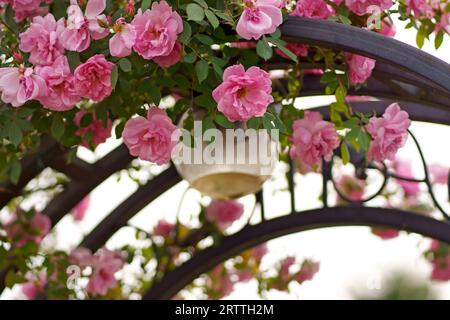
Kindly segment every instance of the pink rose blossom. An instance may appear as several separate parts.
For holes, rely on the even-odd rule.
[[[158,2],[153,2],[151,9],[144,12],[140,9],[131,24],[135,27],[137,35],[136,41],[134,46],[134,50],[145,59],[149,60],[156,57],[169,55],[173,50],[178,36],[183,30],[183,25],[182,20],[178,13],[172,10],[165,0]]]
[[[54,111],[66,111],[72,109],[81,99],[75,87],[75,79],[71,72],[67,58],[64,56],[60,56],[50,66],[38,67],[36,69],[36,73],[44,79],[47,87],[47,93],[39,95],[38,99],[44,107]]]
[[[160,56],[156,57],[153,59],[160,67],[167,68],[177,63],[181,60],[182,54],[182,45],[178,42],[176,42],[174,47],[172,51],[169,55],[165,56]]]
[[[237,271],[236,274],[238,283],[239,282],[245,283],[248,282],[254,278],[254,277],[253,273],[249,270],[243,270],[241,271]]]
[[[301,0],[303,1],[298,1],[294,10],[290,15],[293,16],[312,18],[316,19],[327,20],[331,16],[335,14],[333,9],[323,0]]]
[[[292,52],[295,56],[300,57],[306,57],[308,54],[308,48],[307,46],[303,44],[293,43],[288,43],[286,46],[286,48]],[[278,48],[275,49],[276,53],[280,55],[282,57],[286,59],[290,59],[285,53]]]
[[[435,258],[432,262],[432,268],[431,279],[437,281],[449,281],[450,279],[450,255],[445,255],[447,256],[439,257]]]
[[[406,4],[407,6],[407,14],[411,14],[413,12],[416,17],[417,18],[423,16],[425,16],[431,18],[434,16],[432,8],[433,9],[429,3],[427,3],[427,0],[407,0]]]
[[[67,10],[68,17],[65,30],[61,33],[61,41],[67,50],[81,52],[85,50],[90,46],[91,38],[98,40],[104,38],[109,34],[109,30],[100,26],[98,21],[107,21],[106,16],[102,13],[106,7],[106,0],[89,0],[86,7],[85,16],[83,13],[76,0],[71,0],[71,4]]]
[[[308,260],[305,260],[302,265],[301,269],[300,270],[295,276],[295,280],[300,283],[302,283],[306,281],[309,281],[313,279],[315,274],[319,271],[320,267],[320,263]]]
[[[8,222],[4,226],[7,235],[11,240],[17,247],[22,247],[29,242],[33,242],[38,245],[40,244],[43,238],[47,235],[51,228],[51,222],[49,218],[45,215],[41,213],[37,212],[30,218],[28,218],[22,213],[17,214],[17,213],[12,214]]]
[[[257,246],[251,249],[251,255],[255,260],[260,261],[268,252],[268,248],[266,243],[264,243],[262,244]]]
[[[47,92],[47,87],[44,79],[34,72],[33,68],[27,68],[21,67],[19,68],[12,67],[0,68],[0,92],[2,92],[1,98],[4,103],[11,103],[13,107],[18,107],[22,105],[26,102],[37,98],[41,95],[45,95]]]
[[[380,228],[371,228],[371,232],[383,240],[389,240],[398,237],[400,233],[399,230],[394,229]]]
[[[15,18],[16,22],[21,22],[28,18],[32,18],[39,15],[45,14],[49,9],[41,6],[42,0],[7,0],[3,1],[10,4],[15,14]]]
[[[92,265],[93,269],[93,273],[88,283],[87,288],[87,293],[94,295],[99,295],[103,296],[107,294],[108,290],[113,288],[117,285],[117,281],[115,277],[115,273],[119,271],[123,266],[124,263],[123,258],[118,252],[113,251],[103,248],[98,251],[94,256]]]
[[[345,58],[347,66],[347,69],[349,80],[352,85],[356,85],[364,83],[371,75],[376,63],[376,61],[372,59],[359,55],[354,54],[346,53]]]
[[[385,18],[385,19],[381,21],[381,30],[377,30],[377,32],[378,32],[389,37],[394,37],[396,34],[396,26],[387,18]]]
[[[214,299],[220,299],[228,295],[232,292],[234,288],[234,284],[231,278],[232,274],[228,273],[223,264],[219,264],[209,273],[209,277],[207,280],[206,285],[209,290],[212,294]]]
[[[344,174],[337,182],[337,187],[341,192],[345,196],[350,199],[354,201],[361,201],[364,199],[364,195],[366,186],[366,181],[357,178],[351,175]],[[337,199],[337,204],[345,204],[345,202],[338,194]]]
[[[23,294],[25,295],[28,300],[35,300],[39,294],[44,292],[44,288],[47,282],[47,277],[45,273],[42,273],[38,276],[35,275],[30,273],[27,273],[25,277],[26,277],[28,281],[20,286]]]
[[[124,18],[119,18],[114,27],[115,35],[110,39],[109,43],[109,47],[111,55],[117,57],[125,57],[130,55],[136,39],[136,32],[134,26],[125,22]]]
[[[75,221],[82,221],[84,218],[87,210],[88,210],[90,203],[90,198],[91,197],[87,196],[84,198],[74,207],[72,211],[72,215]]]
[[[340,141],[337,132],[332,123],[323,120],[321,114],[317,112],[306,111],[303,119],[296,120],[293,124],[293,134],[291,138],[293,145],[291,148],[290,153],[291,158],[299,160],[308,167],[320,166],[323,158],[327,161],[330,161],[333,154],[333,150],[339,146]]]
[[[438,240],[434,239],[432,239],[430,245],[430,251],[435,252],[437,252],[439,250],[440,246],[440,242]]]
[[[245,8],[237,24],[236,30],[238,35],[247,40],[253,39],[258,40],[261,36],[275,32],[277,28],[282,22],[282,13],[278,1],[268,0],[245,0]]]
[[[214,223],[222,230],[224,230],[230,226],[233,222],[237,220],[242,216],[244,209],[243,205],[236,201],[228,200],[213,200],[210,204],[206,209],[206,219],[210,222]]]
[[[348,8],[354,13],[360,16],[368,14],[370,10],[369,7],[374,6],[378,7],[381,11],[387,10],[393,6],[393,4],[392,0],[345,0],[345,3]]]
[[[430,182],[433,184],[444,184],[444,185],[448,184],[450,173],[450,169],[441,165],[435,164],[431,164],[433,165],[428,166],[428,169],[430,177]]]
[[[78,66],[75,71],[74,74],[76,82],[76,87],[80,95],[97,102],[101,101],[110,95],[112,91],[111,76],[114,64],[106,60],[103,54],[97,54],[88,59],[86,62]]]
[[[397,158],[394,163],[394,167],[396,175],[400,177],[407,178],[414,178],[412,168],[410,162],[402,159]],[[406,181],[398,179],[395,181],[400,185],[403,190],[406,197],[415,197],[420,191],[420,184],[415,182]]]
[[[396,103],[392,103],[386,110],[382,118],[375,117],[371,118],[369,122],[365,127],[367,131],[372,137],[368,153],[369,160],[382,161],[387,160],[385,159],[393,160],[398,150],[405,145],[408,135],[407,130],[411,123],[408,113],[401,110],[399,105]]]
[[[257,43],[254,41],[236,41],[238,42],[234,42],[230,43],[230,47],[234,48],[243,49],[252,49],[256,48]]]
[[[103,121],[96,119],[95,113],[93,115],[92,122],[86,127],[81,127],[81,119],[85,116],[86,112],[84,111],[80,111],[75,115],[74,122],[79,128],[76,134],[82,138],[88,133],[92,134],[91,135],[91,139],[90,143],[87,141],[82,141],[81,145],[87,148],[91,147],[95,148],[102,143],[103,143],[111,136],[112,124],[111,120],[108,117],[105,128]]]
[[[92,265],[94,261],[94,257],[89,249],[83,247],[79,247],[75,249],[74,249],[69,256],[69,262],[72,264],[79,265],[77,266],[83,267],[81,268],[87,267]]]
[[[273,102],[273,98],[271,94],[272,90],[272,84],[268,73],[258,67],[251,67],[246,72],[244,68],[241,64],[227,67],[223,75],[223,83],[216,88],[212,94],[214,99],[218,104],[218,110],[224,114],[230,121],[246,121],[253,117],[260,117],[264,115],[269,104]]]
[[[162,219],[163,220],[159,220],[153,231],[153,234],[157,236],[166,237],[170,235],[171,233],[175,231],[176,227],[176,225],[172,223],[167,222],[166,220]]]
[[[153,162],[160,165],[170,162],[172,150],[178,142],[179,134],[178,128],[173,124],[171,120],[167,115],[165,111],[156,107],[153,107],[148,110],[147,118],[142,117],[138,117],[128,120],[123,131],[122,137],[129,150],[131,155],[136,156],[143,160]]]
[[[279,273],[279,275],[283,281],[287,281],[290,279],[291,275],[289,271],[290,271],[290,267],[296,263],[296,258],[293,256],[289,256],[287,257],[281,261]]]
[[[449,13],[443,14],[441,17],[441,19],[438,25],[438,27],[443,29],[448,33],[450,34],[450,11]]]
[[[56,59],[64,54],[64,49],[59,40],[59,37],[64,28],[62,19],[57,22],[52,14],[48,14],[44,17],[35,17],[29,28],[24,32],[19,35],[20,39],[20,43],[19,47],[22,51],[30,53],[29,62],[36,65],[52,65]]]

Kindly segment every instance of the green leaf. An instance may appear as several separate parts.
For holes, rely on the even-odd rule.
[[[11,288],[16,284],[22,283],[26,281],[26,279],[14,270],[12,269],[8,271],[5,278],[5,283],[6,287]]]
[[[115,89],[118,79],[118,69],[117,65],[114,65],[114,66],[111,73],[111,85],[113,89]]]
[[[119,65],[121,69],[125,72],[130,72],[132,69],[132,65],[130,61],[126,58],[123,58],[119,60]]]
[[[10,175],[10,179],[13,184],[17,184],[19,180],[22,170],[21,162],[16,159],[15,161],[11,163]]]
[[[194,62],[195,62],[195,61],[197,57],[197,56],[195,52],[192,52],[188,54],[183,58],[183,61],[190,64]]]
[[[196,63],[195,68],[199,84],[200,83],[201,83],[207,78],[209,70],[209,67],[207,62],[203,60],[200,60]]]
[[[344,165],[348,163],[350,159],[350,156],[347,144],[344,142],[342,142],[340,148],[341,154],[341,158],[343,162]]]
[[[205,13],[204,9],[202,7],[195,3],[191,3],[187,5],[186,9],[188,17],[188,20],[198,21],[202,21],[204,19]]]
[[[8,136],[10,141],[16,146],[17,146],[21,143],[23,136],[22,132],[19,126],[14,123],[9,123],[8,128]]]
[[[185,21],[183,21],[183,31],[179,36],[179,41],[184,44],[188,44],[190,39],[192,35],[192,29],[189,23]]]
[[[212,27],[215,29],[219,26],[220,23],[216,16],[212,11],[206,9],[205,14]]]
[[[214,118],[215,122],[219,125],[227,129],[232,129],[234,128],[234,124],[227,119],[223,114],[219,113],[217,113]]]
[[[434,40],[435,48],[438,49],[439,49],[443,42],[444,38],[444,34],[442,30],[440,31],[439,31],[435,37],[435,42]]]
[[[207,9],[208,9],[208,4],[203,0],[193,0],[204,8]]]
[[[150,6],[151,4],[151,0],[143,0],[141,6],[142,11],[143,11],[147,10]]]
[[[259,129],[261,122],[261,118],[259,117],[255,117],[250,119],[247,121],[247,128],[251,129],[255,129],[255,130]]]
[[[58,140],[61,138],[64,133],[65,129],[65,125],[63,120],[61,116],[59,114],[55,114],[57,115],[54,115],[51,126],[51,132],[53,137]]]
[[[284,41],[283,41],[280,39],[273,38],[269,38],[268,41],[274,44],[285,54],[292,60],[295,62],[299,61],[298,60],[297,56],[291,51],[284,46]]]
[[[202,129],[203,133],[210,129],[215,129],[216,127],[213,120],[210,116],[206,116],[206,117],[202,119]]]
[[[422,28],[420,28],[417,34],[416,38],[416,42],[418,47],[421,48],[423,47],[426,36],[425,30]]]
[[[343,24],[350,25],[352,24],[351,20],[347,17],[343,15],[339,15],[339,19]]]
[[[161,95],[160,88],[156,86],[150,86],[149,90],[149,94],[151,98],[153,103],[157,106],[159,106],[161,99]]]
[[[194,37],[196,38],[203,44],[209,46],[214,44],[214,40],[210,37],[206,35],[202,34],[198,34]]]
[[[258,55],[265,60],[267,60],[271,58],[273,54],[273,50],[269,44],[266,39],[263,39],[258,41],[256,49]]]

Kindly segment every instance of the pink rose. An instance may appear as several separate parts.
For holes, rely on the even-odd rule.
[[[210,204],[206,209],[206,219],[210,222],[214,223],[222,230],[224,230],[230,226],[233,222],[237,220],[242,216],[244,208],[243,205],[236,201],[228,200],[213,200]]]
[[[44,17],[35,17],[29,28],[24,32],[19,35],[20,39],[20,43],[19,47],[22,51],[30,53],[29,62],[36,65],[51,65],[56,59],[64,54],[64,49],[59,40],[59,36],[64,28],[62,19],[57,22],[52,14],[48,14]]]
[[[344,174],[337,182],[337,188],[348,198],[354,201],[361,201],[364,199],[364,195],[366,186],[366,181],[357,178],[351,175]],[[341,205],[346,203],[341,197],[337,196],[337,204]]]
[[[303,44],[293,43],[288,43],[286,46],[287,50],[288,49],[298,57],[306,57],[308,54],[308,48],[307,46]],[[280,55],[282,57],[286,59],[290,59],[285,53],[278,48],[275,49],[276,53]]]
[[[95,148],[102,143],[103,143],[111,136],[112,124],[111,120],[108,117],[106,127],[104,126],[103,121],[97,119],[94,113],[93,118],[91,123],[86,127],[81,127],[80,123],[82,119],[86,113],[85,111],[80,111],[75,115],[74,122],[79,128],[75,134],[83,138],[87,133],[91,133],[91,139],[90,143],[86,141],[82,141],[81,145],[87,148],[91,147]]]
[[[447,256],[439,257],[435,258],[432,262],[432,268],[431,279],[437,281],[449,281],[450,279],[450,255],[445,255]]]
[[[449,13],[443,14],[441,17],[441,19],[438,26],[440,28],[445,29],[446,32],[450,34],[450,11]]]
[[[230,121],[246,121],[253,117],[260,117],[264,115],[269,104],[273,102],[273,98],[271,94],[272,90],[272,84],[268,73],[258,67],[252,67],[245,71],[244,67],[240,64],[226,68],[223,77],[223,83],[216,88],[212,94],[214,99],[218,104],[218,110],[224,114]]]
[[[182,20],[178,13],[172,10],[165,0],[158,2],[153,2],[151,10],[146,10],[143,14],[141,8],[131,23],[135,28],[137,35],[136,41],[134,46],[134,50],[145,59],[149,60],[161,56],[167,56],[172,52],[178,36],[183,30],[183,25]]]
[[[15,19],[18,23],[28,18],[32,18],[38,15],[45,14],[48,8],[41,7],[42,0],[7,0],[5,2],[10,4],[15,14]]]
[[[109,47],[111,55],[117,57],[125,57],[131,54],[133,46],[134,46],[136,38],[136,32],[134,26],[125,22],[124,18],[119,18],[114,27],[115,35],[110,39],[109,43]]]
[[[4,103],[11,103],[13,107],[18,107],[22,105],[26,102],[37,98],[41,95],[45,95],[47,92],[47,87],[44,79],[38,75],[34,73],[33,68],[27,68],[21,67],[19,68],[10,67],[6,68],[0,68],[0,92],[2,92],[1,98]]]
[[[385,19],[381,21],[381,30],[377,30],[377,32],[378,32],[385,35],[389,37],[394,37],[396,33],[396,26],[387,18],[385,18]]]
[[[351,84],[356,85],[364,83],[371,75],[376,63],[376,61],[372,59],[362,56],[350,53],[346,53],[345,58],[347,66],[348,77]]]
[[[245,8],[237,24],[236,30],[238,35],[247,40],[253,39],[258,40],[261,36],[275,32],[277,28],[283,21],[282,14],[278,1],[268,0],[245,0]]]
[[[304,0],[302,1],[298,1],[294,10],[290,15],[293,16],[312,18],[326,20],[331,16],[335,14],[333,9],[323,0]]]
[[[301,269],[297,273],[295,276],[295,280],[300,283],[304,283],[303,282],[312,280],[315,274],[319,271],[320,267],[320,263],[308,260],[305,260],[302,265]]]
[[[441,165],[435,164],[431,164],[433,165],[428,166],[428,169],[430,177],[430,182],[433,184],[442,184],[446,185],[448,183],[450,175],[450,169]]]
[[[37,212],[30,218],[26,217],[25,213],[16,213],[12,214],[8,222],[4,226],[7,235],[11,240],[17,247],[22,247],[29,242],[33,242],[38,245],[40,244],[43,238],[47,235],[51,228],[51,222],[49,218],[45,215],[41,213]]]
[[[90,198],[91,197],[87,196],[81,200],[73,209],[72,211],[72,215],[75,221],[81,221],[83,220],[87,210],[88,210],[90,203]]]
[[[67,50],[81,52],[87,49],[90,45],[91,37],[96,41],[105,37],[109,34],[109,30],[100,26],[98,21],[107,21],[106,16],[102,13],[106,7],[106,0],[89,0],[86,7],[85,16],[78,5],[76,0],[71,0],[71,4],[67,10],[68,17],[65,30],[61,34],[61,41]]]
[[[380,228],[376,228],[372,227],[371,230],[372,233],[377,236],[383,240],[389,240],[398,237],[400,233],[399,230],[394,229]]]
[[[396,103],[392,103],[386,110],[382,118],[375,117],[371,118],[369,122],[365,127],[367,131],[372,137],[372,141],[369,148],[368,155],[369,160],[382,161],[387,160],[385,159],[393,160],[397,152],[406,142],[408,135],[407,130],[411,123],[408,113],[401,110],[399,105]]]
[[[337,132],[332,123],[323,120],[321,114],[317,112],[306,111],[303,119],[296,120],[293,124],[293,134],[291,138],[293,145],[291,148],[290,153],[291,158],[296,159],[308,167],[320,166],[323,158],[327,161],[330,161],[333,154],[333,150],[339,146],[340,141]]]
[[[78,247],[71,252],[69,256],[69,262],[72,264],[78,265],[79,266],[83,268],[86,267],[93,265],[94,257],[89,249],[82,247]]]
[[[166,220],[162,219],[163,220],[159,220],[153,231],[153,235],[164,237],[166,237],[168,236],[175,231],[176,227],[176,225],[168,222]]]
[[[67,58],[64,56],[60,56],[50,66],[38,67],[36,69],[36,73],[45,80],[47,88],[47,93],[39,95],[38,100],[47,108],[54,111],[66,111],[72,109],[81,99],[75,87],[75,79],[71,72]]]
[[[362,16],[368,14],[370,10],[369,7],[374,6],[378,7],[381,11],[391,8],[393,4],[392,0],[345,0],[345,3],[348,8],[354,13],[360,16]]]
[[[174,47],[170,54],[166,56],[160,56],[156,57],[153,59],[160,67],[167,68],[177,63],[181,60],[182,54],[181,56],[182,46],[179,42],[176,42]]]
[[[281,261],[279,273],[280,278],[284,281],[288,281],[290,279],[291,275],[289,271],[290,271],[290,267],[296,263],[296,258],[293,256],[288,256]]]
[[[394,163],[395,173],[399,176],[405,178],[413,178],[413,174],[411,164],[409,161],[404,160],[397,158]],[[413,197],[417,195],[420,191],[420,187],[419,183],[407,181],[396,179],[396,182],[400,185],[403,190],[406,197]]]
[[[21,288],[22,292],[26,297],[28,300],[32,300],[36,299],[39,294],[44,292],[44,289],[47,282],[47,278],[45,273],[42,273],[38,276],[34,275],[29,272],[25,275],[28,281],[26,283],[22,284],[21,283]]]
[[[111,75],[114,64],[106,60],[103,54],[97,54],[88,59],[86,62],[78,66],[75,71],[74,74],[76,82],[76,87],[80,95],[93,101],[100,102],[111,94],[112,90],[111,79]]]
[[[128,120],[123,131],[122,137],[129,150],[131,155],[136,156],[143,160],[153,162],[159,165],[165,164],[169,162],[171,158],[171,154],[172,150],[178,142],[179,134],[178,128],[173,124],[171,120],[167,115],[165,111],[153,106],[148,112],[147,118],[139,117]]]
[[[268,252],[268,248],[266,243],[264,243],[262,244],[257,246],[251,249],[251,255],[255,260],[260,261]]]
[[[103,248],[101,249],[94,255],[92,265],[93,269],[93,273],[88,283],[87,288],[87,293],[94,295],[99,295],[103,296],[107,294],[108,290],[113,288],[117,285],[117,281],[115,277],[115,273],[119,271],[123,266],[124,262],[123,258],[120,253]]]
[[[428,4],[426,0],[407,0],[406,4],[407,6],[407,14],[411,14],[413,12],[417,19],[418,17],[425,16],[431,18],[433,17],[433,9],[429,3]]]

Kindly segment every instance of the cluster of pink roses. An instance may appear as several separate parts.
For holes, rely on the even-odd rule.
[[[116,287],[117,281],[115,274],[124,266],[124,256],[119,252],[103,248],[97,251],[94,255],[86,248],[77,248],[72,253],[70,257],[70,262],[76,264],[83,268],[89,267],[93,269],[87,285],[87,292],[92,295],[99,295],[103,296],[107,294],[108,290]]]
[[[278,273],[277,277],[272,280],[269,287],[280,291],[285,291],[289,290],[289,284],[292,280],[296,281],[301,284],[306,281],[312,280],[315,274],[319,271],[320,267],[320,263],[312,260],[307,259],[303,261],[300,268],[297,272],[293,273],[291,268],[298,264],[296,257],[292,256],[288,256],[280,262],[278,269]]]
[[[14,12],[16,22],[20,22],[28,18],[31,18],[35,16],[44,14],[48,11],[48,7],[46,5],[50,4],[54,0],[0,0],[0,7],[7,4],[11,5],[12,9]]]
[[[24,247],[27,243],[32,242],[39,245],[43,239],[49,232],[51,228],[51,222],[48,216],[36,211],[30,218],[28,214],[18,210],[16,213],[11,214],[8,220],[2,225],[11,243],[18,247]]]
[[[438,241],[433,239],[431,243],[430,249],[425,254],[431,262],[432,266],[431,279],[437,281],[450,281],[450,248],[448,244],[442,243]]]

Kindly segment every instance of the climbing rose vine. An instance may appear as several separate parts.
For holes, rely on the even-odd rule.
[[[178,123],[182,116],[187,117],[182,126],[190,130],[194,112],[201,110],[207,128],[235,128],[245,123],[248,128],[281,130],[281,161],[293,160],[301,173],[321,171],[323,161],[330,161],[338,148],[344,164],[348,162],[348,145],[366,154],[368,160],[380,162],[390,159],[392,168],[401,175],[411,175],[410,169],[395,156],[408,138],[409,116],[398,103],[387,105],[383,115],[356,113],[350,106],[349,89],[357,93],[369,80],[378,63],[373,58],[300,43],[288,43],[282,39],[279,27],[287,17],[304,17],[352,25],[391,37],[395,35],[394,14],[407,23],[406,28],[417,28],[417,43],[420,48],[427,39],[433,38],[438,49],[450,31],[450,2],[446,0],[235,0],[231,1],[201,0],[152,1],[146,0],[0,0],[0,178],[16,184],[22,175],[21,160],[26,153],[38,150],[43,140],[49,137],[58,141],[72,157],[80,146],[93,150],[110,138],[122,139],[131,156],[160,166],[170,163],[172,150],[180,138]],[[243,205],[234,201],[216,201],[201,205],[197,216],[199,225],[195,230],[180,222],[161,220],[152,231],[135,230],[141,246],[127,246],[114,251],[103,247],[94,253],[82,247],[66,251],[44,249],[42,243],[52,230],[52,221],[37,208],[25,208],[16,199],[7,208],[7,217],[0,222],[0,269],[9,271],[6,277],[7,285],[21,284],[23,292],[30,299],[45,295],[51,298],[125,298],[125,292],[141,294],[166,272],[203,247],[200,240],[210,236],[216,242],[244,217]],[[317,261],[290,256],[272,266],[272,273],[260,263],[268,252],[265,244],[245,252],[205,274],[200,289],[206,297],[221,298],[231,293],[236,283],[257,279],[262,295],[269,290],[287,290],[290,282],[302,283],[311,280],[320,268]],[[301,91],[301,79],[308,74],[320,75],[326,94],[336,96],[326,116],[294,107],[294,100]],[[433,265],[432,279],[449,280],[449,249],[434,241],[426,255]],[[397,187],[404,196],[401,206],[428,215],[431,210],[419,199],[420,190],[414,182],[397,181]],[[128,265],[139,264],[143,268],[153,260],[158,261],[151,278],[142,275],[137,285],[128,285],[120,274]],[[354,201],[363,201],[366,184],[350,176],[343,176],[337,186]],[[272,61],[286,65],[287,92],[282,92],[273,84],[277,77],[272,70]],[[64,176],[52,172],[46,181],[45,196],[51,198],[67,180]],[[430,167],[430,180],[436,185],[448,183],[448,169],[437,165]],[[89,196],[72,209],[73,221],[82,221],[89,210]],[[373,233],[385,240],[399,235],[397,230],[372,229]],[[80,281],[67,286],[68,269],[78,267]],[[368,25],[375,11],[378,15],[379,26]],[[342,206],[348,203],[338,195],[335,201]],[[387,207],[393,200],[386,194]],[[189,289],[199,287],[194,282]]]

